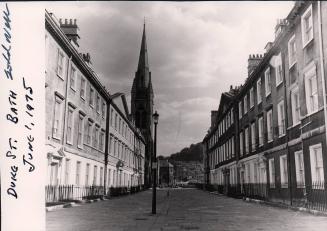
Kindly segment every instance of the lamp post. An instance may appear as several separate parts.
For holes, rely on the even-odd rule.
[[[153,113],[154,126],[155,124],[154,136],[153,159],[152,163],[153,179],[153,187],[152,204],[152,214],[156,214],[156,185],[157,187],[156,181],[157,163],[156,158],[157,134],[157,127],[159,116],[159,115],[156,110],[154,114]]]

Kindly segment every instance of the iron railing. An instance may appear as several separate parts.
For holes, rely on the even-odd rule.
[[[297,187],[291,190],[292,192],[292,205],[298,207],[304,207],[311,210],[327,211],[327,186],[326,182],[314,182],[310,185],[303,186],[298,184]],[[205,185],[206,190],[213,191],[233,197],[237,198],[246,197],[254,199],[258,199],[268,201],[270,200],[268,191],[269,189],[267,183],[245,183],[241,184],[235,184],[223,185],[219,184],[211,185]]]
[[[102,186],[85,186],[65,185],[47,185],[45,188],[45,197],[46,203],[64,201],[70,201],[77,200],[90,199],[99,198],[103,196],[104,194],[104,187]]]
[[[326,183],[322,181],[323,182],[313,182],[311,187],[306,187],[305,190],[304,194],[306,201],[306,207],[309,209],[323,211],[327,211],[327,187]]]

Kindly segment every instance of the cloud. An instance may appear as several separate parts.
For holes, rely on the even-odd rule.
[[[256,53],[263,53],[265,44],[274,39],[274,27],[277,19],[286,17],[294,2],[257,2],[252,2],[67,2],[47,3],[47,9],[55,13],[58,18],[77,18],[80,30],[80,51],[90,53],[95,70],[98,74],[102,83],[112,92],[124,92],[129,99],[133,80],[137,66],[143,26],[143,21],[145,16],[150,69],[152,73],[152,77],[155,96],[155,109],[160,113],[160,121],[158,133],[158,154],[167,155],[193,143],[202,140],[210,124],[210,111],[218,108],[219,99],[222,92],[228,91],[230,85],[238,85],[244,82],[247,75],[247,59],[249,54]]]

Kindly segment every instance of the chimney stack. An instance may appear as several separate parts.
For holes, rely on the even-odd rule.
[[[277,19],[277,23],[275,27],[275,38],[277,38],[287,25],[288,21],[287,23],[287,19]]]
[[[78,34],[78,27],[76,21],[78,20],[74,19],[75,20],[71,19],[68,22],[68,19],[65,19],[63,24],[63,20],[61,19],[59,19],[60,27],[63,32],[64,32],[68,39],[74,43],[77,47],[79,47],[78,40],[80,38]]]
[[[85,53],[87,54],[82,54],[83,59],[86,63],[91,64],[93,64],[91,62],[91,58],[89,53]]]
[[[252,75],[251,74],[258,65],[262,59],[263,57],[263,55],[259,54],[254,55],[256,54],[251,55],[250,53],[248,60],[248,76]]]
[[[211,111],[211,127],[213,127],[217,124],[216,123],[218,116],[218,111]]]

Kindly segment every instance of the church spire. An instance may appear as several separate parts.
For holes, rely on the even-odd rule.
[[[148,61],[147,46],[146,38],[145,25],[145,20],[144,18],[143,32],[141,46],[139,58],[138,67],[138,71],[145,71],[149,69]]]

